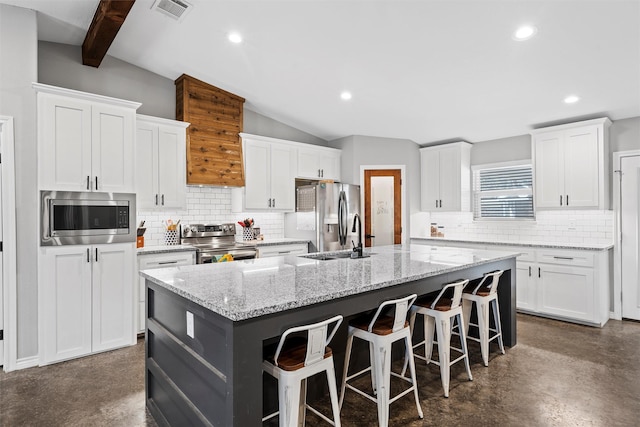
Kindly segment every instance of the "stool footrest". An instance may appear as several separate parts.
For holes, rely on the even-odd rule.
[[[335,422],[327,417],[323,414],[319,412],[319,411],[312,407],[308,404],[306,404],[305,407],[321,418],[330,424],[335,426]]]
[[[377,403],[377,399],[374,397],[360,390],[349,384],[345,384],[345,386],[346,388],[356,392],[357,393],[365,397],[375,403]]]

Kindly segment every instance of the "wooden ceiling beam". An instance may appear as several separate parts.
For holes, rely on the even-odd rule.
[[[88,30],[82,46],[82,61],[84,65],[99,67],[110,46],[118,33],[135,1],[136,0],[100,0],[91,24]]]

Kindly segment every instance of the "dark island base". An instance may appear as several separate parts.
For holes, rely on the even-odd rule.
[[[484,273],[495,270],[506,270],[501,278],[498,293],[505,346],[513,347],[516,343],[515,274],[515,257],[507,260],[492,262],[458,271],[335,300],[237,322],[232,321],[208,310],[147,280],[146,383],[147,407],[159,425],[248,426],[262,425],[263,405],[270,410],[276,406],[275,381],[266,380],[263,393],[262,352],[264,344],[275,341],[288,328],[318,321],[339,314],[348,317],[377,308],[382,301],[414,293],[424,295],[440,289],[442,285],[460,278],[480,278]],[[334,354],[338,384],[340,384],[346,339],[346,321],[331,343]],[[186,311],[194,314],[195,339],[187,335]],[[357,358],[357,363],[364,363],[369,360],[365,346]],[[315,385],[311,382],[309,389],[310,393]],[[325,389],[320,381],[318,390]]]

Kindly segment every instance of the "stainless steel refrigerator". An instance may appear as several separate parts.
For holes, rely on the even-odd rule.
[[[352,233],[354,215],[360,213],[360,186],[356,185],[335,183],[321,183],[312,185],[301,185],[296,187],[296,213],[285,213],[285,237],[307,239],[312,241],[308,250],[321,252],[348,249],[352,248],[352,240],[357,246],[357,227],[355,233]]]

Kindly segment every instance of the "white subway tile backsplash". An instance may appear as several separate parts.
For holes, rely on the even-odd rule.
[[[411,215],[411,237],[429,237],[429,223],[436,223],[440,226],[444,226],[444,233],[446,238],[473,240],[554,242],[589,243],[613,243],[613,226],[614,222],[613,211],[593,210],[579,211],[540,211],[536,213],[536,220],[514,221],[474,221],[471,213],[437,213],[419,212]]]
[[[145,237],[145,246],[164,245],[164,227],[163,222],[171,218],[174,222],[181,219],[181,223],[219,223],[228,222],[235,223],[239,220],[249,217],[253,218],[256,226],[260,228],[266,239],[284,238],[284,213],[231,213],[231,189],[224,188],[198,187],[188,186],[186,196],[186,203],[187,209],[177,211],[142,210],[137,212],[138,223],[144,219],[146,228]],[[236,238],[240,240],[242,231],[238,225],[236,229]]]

